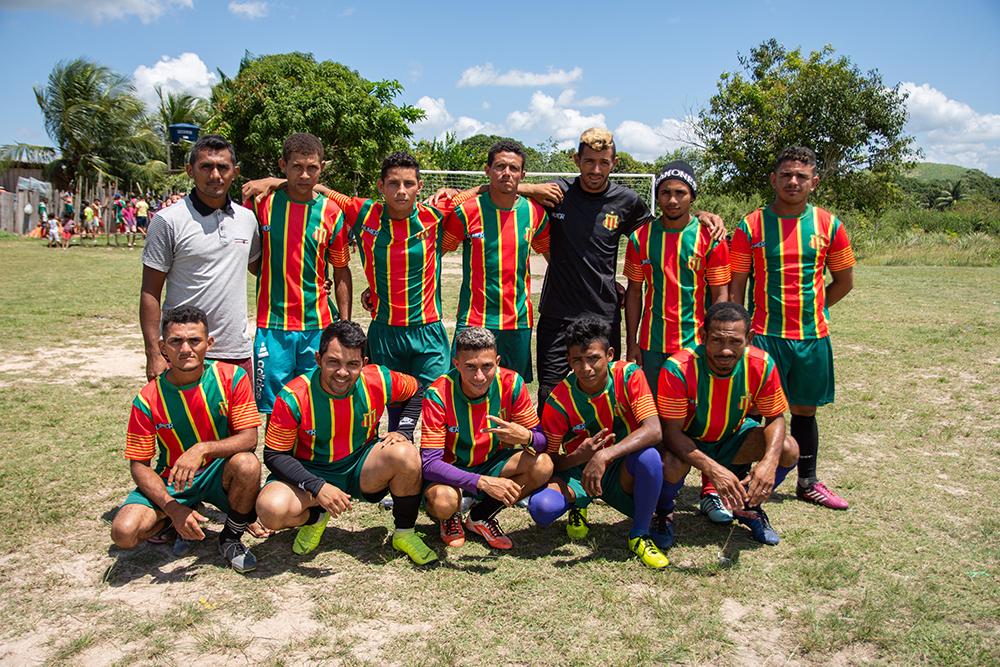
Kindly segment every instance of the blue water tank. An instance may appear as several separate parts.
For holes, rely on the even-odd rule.
[[[171,142],[176,144],[185,141],[193,142],[197,141],[199,135],[200,127],[192,124],[182,123],[169,125],[168,128]]]

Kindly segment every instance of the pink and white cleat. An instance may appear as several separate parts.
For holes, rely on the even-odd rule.
[[[806,487],[796,486],[796,495],[798,499],[832,509],[837,510],[844,510],[848,509],[849,505],[845,499],[828,489],[823,483],[817,481]]]

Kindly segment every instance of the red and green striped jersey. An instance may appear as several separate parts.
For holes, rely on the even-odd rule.
[[[479,326],[497,330],[531,328],[534,323],[530,297],[530,276],[529,255],[532,248],[538,253],[547,253],[549,244],[548,218],[544,208],[530,199],[519,197],[511,209],[500,209],[494,205],[487,192],[460,204],[445,220],[442,247],[444,252],[450,252],[463,243],[463,277],[456,324],[460,326]]]
[[[265,436],[265,446],[278,451],[289,452],[296,458],[305,461],[329,463],[337,461],[374,442],[378,436],[379,421],[388,404],[407,401],[418,391],[417,380],[411,376],[393,371],[379,365],[369,364],[364,367],[352,390],[342,397],[330,394],[321,386],[319,367],[295,378],[279,391]]]
[[[257,326],[292,331],[323,329],[337,317],[337,310],[324,286],[328,262],[337,268],[347,266],[349,261],[348,235],[341,210],[332,200],[318,195],[311,201],[304,203],[291,201],[284,190],[277,190],[259,202],[248,200],[244,206],[254,211],[259,225],[262,251],[260,272],[257,281]]]
[[[127,429],[125,459],[150,462],[158,449],[159,453],[154,469],[164,479],[168,478],[172,467],[183,452],[200,442],[224,439],[235,432],[260,426],[260,418],[255,405],[250,379],[243,369],[224,362],[206,361],[200,381],[188,385],[176,386],[168,381],[166,371],[147,384],[134,399]]]
[[[539,421],[523,380],[516,372],[503,368],[498,368],[493,382],[485,395],[477,399],[468,399],[462,390],[459,372],[454,368],[427,387],[422,406],[421,448],[444,449],[444,462],[467,469],[485,462],[502,444],[496,435],[484,432],[484,429],[494,427],[493,423],[486,419],[489,414],[531,429],[538,425]]]
[[[657,415],[657,408],[644,374],[636,364],[624,361],[617,361],[609,365],[607,383],[603,390],[594,395],[583,392],[577,385],[575,374],[571,372],[550,394],[543,408],[541,423],[548,442],[548,453],[555,455],[563,452],[569,455],[587,438],[606,428],[614,432],[618,442],[640,426],[643,420]]]
[[[731,278],[728,244],[713,241],[708,228],[693,217],[688,225],[679,230],[667,229],[659,219],[642,226],[630,235],[626,249],[624,274],[631,281],[645,284],[645,304],[639,329],[639,346],[645,350],[669,354],[700,343],[698,331],[702,325],[707,304],[711,298],[706,286],[727,285]]]
[[[441,269],[440,233],[443,219],[450,210],[443,210],[417,203],[409,218],[400,220],[390,219],[387,208],[380,202],[333,193],[331,197],[343,209],[350,234],[357,242],[374,309],[372,320],[391,326],[408,326],[434,323],[441,319],[440,273]]]
[[[724,377],[713,374],[708,365],[703,344],[693,348],[687,348],[669,357],[661,369],[658,382],[657,407],[661,419],[685,419],[684,432],[693,439],[711,443],[726,439],[737,431],[751,408],[755,406],[763,417],[780,416],[788,407],[775,363],[768,353],[748,345],[743,356],[730,375]]]
[[[839,271],[855,265],[853,251],[841,220],[822,208],[808,205],[800,218],[780,218],[768,208],[756,210],[741,221],[733,235],[730,253],[733,273],[750,273],[752,280],[751,309],[753,314],[752,329],[756,333],[796,340],[825,338],[829,333],[825,304],[824,270]]]

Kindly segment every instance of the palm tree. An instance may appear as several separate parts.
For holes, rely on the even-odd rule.
[[[956,202],[963,198],[962,185],[961,179],[945,184],[934,201],[934,209],[943,210],[952,206]]]
[[[209,106],[207,100],[187,93],[165,93],[159,85],[155,90],[159,101],[157,112],[157,130],[164,139],[166,145],[171,147],[171,158],[175,156],[168,134],[170,126],[176,124],[192,124],[201,127],[209,117]],[[177,161],[170,160],[171,164],[177,164]]]

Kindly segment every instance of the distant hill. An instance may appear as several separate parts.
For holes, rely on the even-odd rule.
[[[978,195],[996,202],[1000,201],[1000,178],[994,178],[977,169],[972,169],[956,165],[925,162],[918,164],[900,179],[900,184],[905,192],[920,201],[926,200],[928,193],[932,193],[955,182],[960,181],[965,196]]]
[[[988,176],[980,170],[949,164],[927,162],[917,163],[913,169],[906,173],[906,176],[922,182],[930,182],[951,181],[960,180],[968,176],[969,172],[973,172],[977,175]]]

